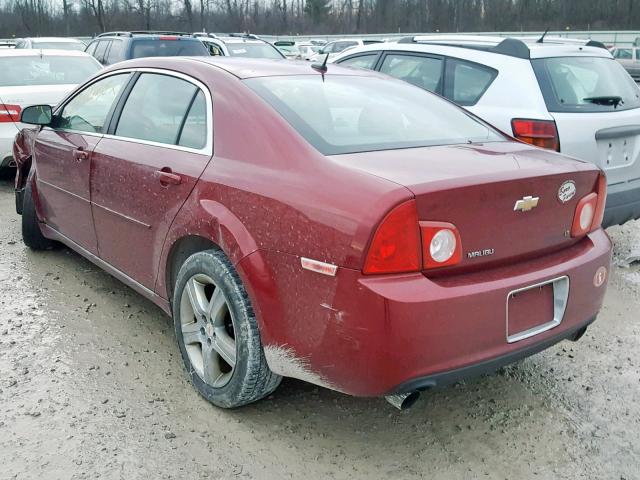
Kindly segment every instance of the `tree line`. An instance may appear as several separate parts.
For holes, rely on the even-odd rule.
[[[634,0],[0,0],[0,38],[54,35],[89,36],[109,30],[152,30],[227,32],[249,32],[263,34],[340,34],[421,32],[523,31],[542,30],[640,30],[640,0]]]

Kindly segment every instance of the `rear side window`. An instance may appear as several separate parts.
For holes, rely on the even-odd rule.
[[[447,59],[447,66],[446,83],[445,85],[444,96],[458,104],[464,106],[470,106],[476,104],[497,76],[497,71],[483,65],[456,59]]]
[[[197,143],[195,128],[198,122],[197,103],[188,129],[183,134],[185,121],[188,112],[199,89],[191,83],[175,77],[160,74],[144,73],[139,77],[129,95],[123,108],[116,128],[115,135],[172,145],[177,145],[181,137],[191,145]]]
[[[179,136],[178,145],[191,148],[199,149],[204,148],[206,141],[206,100],[203,92],[199,89],[186,117]]]
[[[443,64],[443,59],[417,55],[393,54],[389,54],[385,56],[382,66],[380,69],[381,72],[398,78],[428,91],[435,92],[439,91],[441,83]]]
[[[361,55],[355,56],[347,58],[338,62],[341,66],[345,66],[357,68],[369,69],[373,69],[375,65],[376,61],[378,57],[378,53],[371,53],[373,54]]]
[[[532,60],[532,64],[541,88],[549,112],[605,112],[626,110],[640,107],[640,90],[621,64],[611,58],[599,57],[560,57]]]
[[[133,40],[132,44],[131,58],[151,57],[160,56],[209,56],[209,52],[200,40],[182,40],[178,39],[172,40],[151,39],[137,39]]]
[[[123,59],[124,46],[124,42],[121,40],[113,40],[111,46],[108,51],[106,58],[105,63],[109,65],[117,62]]]

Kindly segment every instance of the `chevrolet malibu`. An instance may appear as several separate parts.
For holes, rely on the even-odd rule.
[[[403,82],[371,72],[282,61],[212,58],[149,58],[120,63],[98,74],[67,96],[54,110],[47,105],[24,108],[21,121],[39,126],[18,136],[14,147],[19,166],[16,182],[16,200],[26,245],[37,250],[64,243],[145,296],[173,317],[177,341],[187,372],[197,390],[214,405],[230,408],[256,401],[274,391],[285,375],[355,396],[384,396],[399,409],[410,405],[422,391],[491,370],[535,353],[565,339],[577,340],[596,317],[605,293],[612,244],[601,227],[607,180],[597,167],[512,140],[448,101]]]

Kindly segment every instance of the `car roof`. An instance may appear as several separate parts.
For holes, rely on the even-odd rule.
[[[77,39],[64,37],[28,37],[24,40],[29,40],[35,43],[42,42],[50,42],[71,43],[84,43]]]
[[[93,58],[92,56],[82,51],[76,50],[43,49],[39,49],[35,48],[31,49],[16,49],[13,48],[9,49],[4,49],[0,51],[0,56],[5,57],[14,57],[37,56],[43,57],[54,56],[77,57],[86,57]]]
[[[204,64],[221,69],[240,79],[245,79],[258,77],[308,75],[321,74],[316,70],[312,68],[313,63],[306,61],[297,61],[282,59],[267,59],[243,57],[227,57],[223,56],[199,57],[188,57],[148,57],[120,62],[107,69],[110,71],[125,68],[155,68],[176,70],[178,65],[183,62],[195,62],[199,64]],[[342,67],[338,65],[328,64],[327,75],[340,75],[387,78],[386,76],[370,70]]]
[[[506,55],[517,58],[528,59],[568,56],[590,56],[611,58],[611,53],[599,43],[587,40],[546,37],[543,43],[537,43],[538,37],[508,37],[468,35],[434,35],[432,36],[422,36],[406,37],[396,42],[377,43],[349,50],[349,54],[364,52],[374,50],[386,50],[431,51],[433,47],[443,47],[494,54]]]

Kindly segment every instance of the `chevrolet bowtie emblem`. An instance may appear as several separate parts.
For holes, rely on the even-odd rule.
[[[514,211],[519,211],[525,212],[530,211],[538,205],[539,201],[539,197],[526,196],[516,202],[514,207]]]

